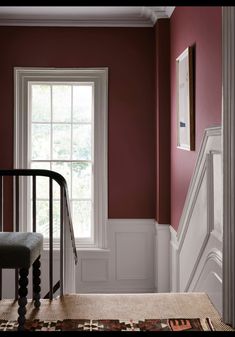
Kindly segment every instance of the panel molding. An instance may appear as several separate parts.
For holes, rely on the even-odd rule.
[[[211,151],[215,150],[221,151],[221,126],[215,127],[205,129],[204,132],[196,162],[195,166],[190,183],[185,202],[184,206],[180,220],[179,225],[177,232],[177,237],[181,242],[181,236],[185,235],[189,223],[187,220],[190,212],[192,212],[192,202],[197,189],[198,189],[198,181],[200,181],[202,172],[204,168],[206,161],[207,154]]]
[[[170,286],[171,292],[180,292],[196,291],[199,289],[208,293],[215,305],[219,306],[217,309],[222,312],[222,304],[220,300],[222,292],[222,280],[220,284],[222,269],[222,200],[216,197],[215,193],[222,195],[222,172],[221,135],[221,127],[205,129],[198,157],[190,184],[181,218],[178,232],[170,225]],[[207,287],[208,279],[205,283],[207,277],[205,270],[210,271],[210,276],[213,280],[215,289],[203,289],[203,285]],[[212,269],[214,265],[216,262],[217,273]],[[215,211],[215,201],[220,210]]]
[[[107,228],[108,244],[106,250],[78,250],[78,256],[79,260],[78,267],[76,271],[76,292],[81,293],[121,293],[154,292],[154,247],[155,223],[154,219],[107,219]],[[81,262],[86,274],[81,275]],[[100,272],[97,281],[96,271]],[[91,265],[96,264],[93,272]],[[105,263],[107,267],[106,271],[104,267]],[[89,281],[86,280],[89,275]]]
[[[91,257],[93,258],[82,258],[81,261],[80,266],[81,278],[82,282],[100,282],[107,281],[108,279],[108,258],[102,258],[96,257],[98,258]]]
[[[195,279],[195,283],[192,288],[192,291],[196,291],[199,285],[200,279],[204,279],[207,274],[208,273],[205,273],[206,266],[212,261],[216,263],[222,271],[222,253],[220,250],[213,248],[212,248],[208,255],[206,257],[202,267],[200,271]],[[222,279],[220,275],[220,277],[221,285],[222,287]]]

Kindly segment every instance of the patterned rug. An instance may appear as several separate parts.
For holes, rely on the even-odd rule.
[[[70,319],[50,321],[36,319],[32,321],[26,321],[25,328],[28,331],[215,331],[209,318],[201,319],[195,318],[193,319],[156,319],[134,320],[102,320],[76,319]],[[0,320],[0,331],[17,331],[18,323],[15,321]]]

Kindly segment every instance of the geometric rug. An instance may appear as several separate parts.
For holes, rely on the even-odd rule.
[[[155,319],[133,320],[104,319],[100,320],[80,319],[70,319],[49,321],[36,319],[32,321],[25,321],[25,331],[214,331],[214,328],[209,318],[203,318],[205,319],[197,318],[189,319],[179,318],[175,319]],[[17,321],[0,320],[0,331],[17,331],[18,323]]]

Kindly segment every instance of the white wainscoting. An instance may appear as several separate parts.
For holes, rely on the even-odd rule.
[[[75,274],[76,292],[79,293],[136,293],[155,292],[155,259],[155,219],[109,219],[107,224],[108,238],[108,249],[84,249],[78,250],[78,263]],[[41,293],[43,297],[49,290],[49,276],[48,251],[44,250],[41,259],[41,277],[42,281],[41,286],[42,290]],[[14,298],[14,270],[3,270],[3,298]],[[59,251],[54,251],[54,284],[59,280]],[[29,276],[29,298],[31,298],[31,276]],[[60,295],[58,290],[55,295]],[[166,224],[165,229],[169,227]],[[165,232],[161,229],[161,233]],[[163,254],[159,251],[162,257]]]
[[[197,161],[188,192],[179,227],[177,234],[174,229],[170,227],[171,236],[170,249],[170,259],[171,263],[170,272],[170,287],[172,292],[182,292],[201,291],[206,292],[219,312],[222,313],[222,192],[222,167],[221,144],[221,128],[214,128],[206,129]]]
[[[155,227],[153,219],[109,219],[107,224],[108,238],[108,249],[104,250],[78,250],[78,264],[76,272],[76,293],[126,293],[149,292],[154,292],[155,287],[154,272]]]
[[[158,224],[156,221],[155,225],[156,231],[155,254],[155,292],[161,293],[170,291],[170,226],[166,224]]]

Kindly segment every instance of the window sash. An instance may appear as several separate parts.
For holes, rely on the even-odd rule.
[[[94,213],[94,240],[89,242],[81,239],[77,240],[77,245],[79,249],[88,248],[107,248],[107,231],[106,227],[107,219],[107,134],[108,82],[108,68],[95,68],[91,69],[87,68],[74,68],[70,69],[66,68],[22,68],[14,67],[15,89],[15,128],[14,151],[14,168],[24,168],[28,167],[28,151],[30,144],[28,125],[30,121],[28,113],[24,113],[27,109],[28,102],[27,97],[28,83],[37,83],[44,82],[56,83],[61,82],[78,83],[95,83],[94,94],[94,108],[95,112],[94,119]],[[22,204],[20,215],[20,224],[22,224],[22,230],[26,230],[27,222],[25,222],[27,211],[27,206]],[[28,187],[24,187],[22,191],[23,196],[28,191]]]
[[[93,185],[94,181],[93,174],[94,161],[93,156],[94,139],[93,135],[94,125],[94,83],[92,82],[83,83],[77,82],[78,83],[62,82],[41,82],[34,81],[32,82],[28,82],[28,110],[30,123],[28,128],[30,137],[29,142],[31,149],[29,149],[29,167],[31,167],[31,163],[44,162],[49,164],[51,170],[58,171],[52,167],[53,163],[91,163],[90,190],[91,195],[89,199],[91,202],[91,206],[89,220],[89,227],[88,231],[90,234],[88,237],[83,235],[76,237],[76,233],[78,233],[78,228],[79,224],[73,221],[74,227],[75,238],[84,240],[88,242],[94,242],[94,208]],[[72,160],[73,156],[74,136],[73,138],[74,125],[80,125],[80,122],[74,122],[74,90],[80,86],[87,86],[91,87],[91,104],[90,108],[91,110],[90,121],[85,123],[81,123],[81,125],[91,125],[90,135],[91,141],[90,155],[91,160],[82,160],[76,159]],[[50,142],[49,154],[49,158],[45,159],[33,159],[32,139],[34,138],[33,129],[35,124],[38,125],[45,125],[49,127],[48,129]],[[54,147],[54,126],[58,125],[71,125],[69,132],[69,159],[61,159],[55,158]],[[39,84],[46,87],[45,89],[49,88],[48,106],[50,107],[48,112],[47,121],[43,122],[39,118],[33,120],[33,112],[35,107],[34,105],[33,96],[35,88]],[[67,86],[69,91],[69,97],[67,97],[67,103],[69,103],[69,114],[70,120],[66,120],[66,115],[63,121],[58,122],[54,117],[55,115],[53,104],[55,98],[53,95],[54,91],[54,87],[59,87],[60,86]],[[71,209],[73,214],[75,214],[74,206],[73,188],[72,190],[73,182],[73,166],[71,165],[69,169],[69,174],[70,178],[67,182],[69,191]]]

